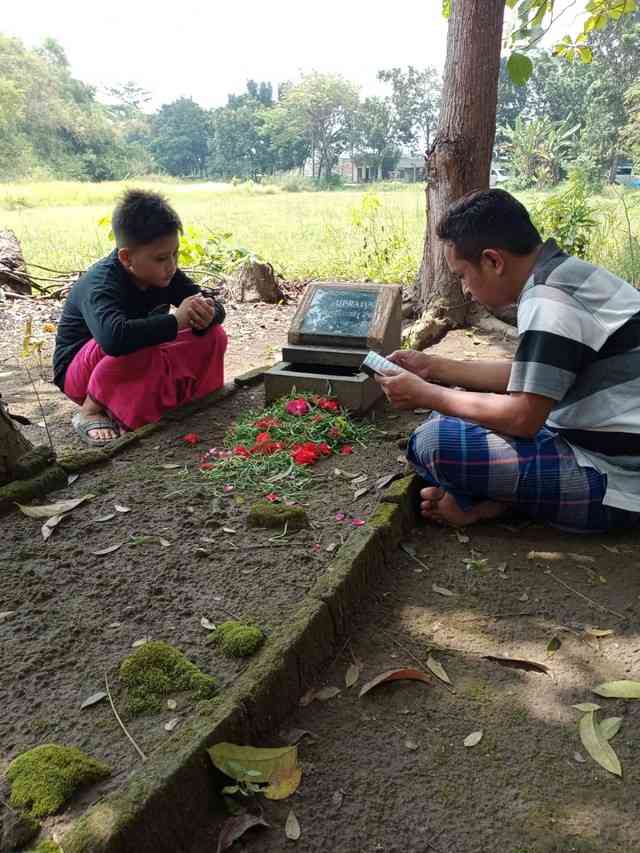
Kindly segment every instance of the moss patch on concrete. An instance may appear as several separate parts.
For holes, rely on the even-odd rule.
[[[230,657],[247,657],[255,653],[264,642],[265,636],[259,627],[231,620],[221,624],[208,637],[208,641],[221,648],[224,654]]]
[[[172,692],[195,691],[197,699],[210,699],[216,691],[215,679],[203,672],[177,649],[161,641],[148,642],[139,648],[122,662],[120,668],[120,677],[127,688],[127,709],[131,715],[161,711],[163,698]]]
[[[33,498],[44,496],[50,492],[63,487],[67,485],[67,473],[59,465],[52,465],[33,477],[25,480],[17,480],[0,488],[0,510],[13,506],[16,502],[23,503]]]
[[[299,506],[288,506],[284,504],[274,503],[264,500],[253,503],[248,516],[248,523],[250,527],[267,528],[283,528],[286,523],[288,531],[294,531],[310,527],[308,516],[304,508]]]
[[[108,765],[91,758],[75,747],[69,747],[57,744],[47,744],[39,746],[20,755],[12,761],[7,770],[6,777],[11,786],[10,802],[13,808],[24,809],[33,817],[41,817],[55,813],[71,798],[76,790],[83,785],[92,783],[110,775],[111,771]]]
[[[68,473],[74,473],[95,465],[104,463],[108,460],[108,456],[100,448],[90,448],[82,451],[70,450],[62,454],[58,458],[58,464]]]
[[[61,849],[58,844],[50,840],[45,840],[40,843],[36,848],[32,848],[26,853],[60,853]]]

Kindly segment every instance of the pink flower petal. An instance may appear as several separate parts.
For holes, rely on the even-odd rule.
[[[358,527],[366,524],[366,521],[362,519],[358,518],[354,518],[351,520],[351,524]]]
[[[347,515],[343,512],[337,512],[335,516],[335,520],[339,522],[341,522],[345,520],[346,516]]]
[[[223,493],[227,494],[234,491],[235,488],[233,484],[228,483],[223,485]]]

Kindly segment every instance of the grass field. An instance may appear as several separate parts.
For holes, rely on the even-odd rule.
[[[187,226],[232,232],[233,240],[270,262],[287,279],[305,278],[370,279],[385,281],[411,282],[419,265],[424,234],[424,191],[421,184],[408,185],[390,193],[382,186],[338,192],[311,192],[289,193],[272,186],[240,185],[137,180],[128,185],[158,189],[167,195]],[[26,261],[61,270],[82,269],[111,249],[107,228],[98,223],[109,214],[125,183],[99,183],[53,182],[0,185],[0,228],[12,228],[20,239]],[[592,244],[591,258],[627,278],[639,279],[640,249],[636,240],[637,259],[630,248],[625,213],[618,197],[611,191],[604,195],[591,199],[601,213]],[[637,238],[640,227],[640,193],[628,193],[631,228]],[[542,194],[525,193],[520,196],[527,206],[539,200]]]

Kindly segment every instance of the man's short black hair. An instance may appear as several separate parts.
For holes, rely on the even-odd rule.
[[[164,196],[155,192],[138,189],[131,189],[126,191],[118,203],[112,215],[112,228],[118,248],[126,247],[130,248],[151,243],[157,239],[182,232],[183,228],[180,218]]]
[[[492,248],[506,250],[515,255],[526,255],[533,251],[541,242],[540,234],[532,223],[527,208],[505,190],[491,189],[487,191],[476,191],[469,193],[450,205],[447,211],[438,224],[436,231],[439,238],[453,244],[459,257],[477,264],[484,250]]]

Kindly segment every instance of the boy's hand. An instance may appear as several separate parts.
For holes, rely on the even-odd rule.
[[[403,373],[392,376],[384,376],[376,375],[375,380],[382,388],[392,406],[398,409],[414,409],[429,405],[425,400],[426,382],[418,376],[411,373]]]
[[[396,350],[387,358],[394,363],[408,371],[426,380],[431,379],[435,357],[431,356],[419,351],[411,350]]]
[[[185,298],[177,309],[175,314],[179,330],[186,328],[192,328],[198,330],[205,330],[213,321],[215,312],[212,300],[205,298],[198,294],[195,295]]]

